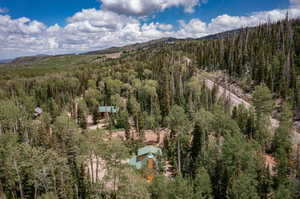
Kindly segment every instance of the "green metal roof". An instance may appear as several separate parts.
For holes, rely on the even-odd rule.
[[[99,108],[99,112],[102,113],[117,113],[119,109],[118,107],[112,106],[100,106]]]
[[[159,161],[156,156],[157,155],[162,155],[162,151],[159,147],[151,146],[145,146],[147,147],[140,148],[138,151],[138,155],[133,157],[128,161],[129,165],[136,167],[138,169],[140,169],[146,167],[148,158],[149,159],[154,159],[155,162],[157,167],[158,167],[158,161]],[[148,154],[142,161],[139,161],[138,158],[140,156],[145,155]]]
[[[143,155],[150,153],[158,155],[162,155],[162,151],[159,147],[151,146],[146,146],[144,147],[139,149],[138,152],[138,156]]]
[[[147,163],[148,159],[153,159],[155,163],[156,167],[157,169],[158,167],[159,158],[158,160],[154,155],[153,158],[147,157],[149,156],[145,157],[145,159],[141,161],[138,161],[137,156],[135,156],[133,157],[130,159],[129,158],[128,164],[135,167],[136,169],[140,169],[145,168],[147,167]]]
[[[129,160],[129,165],[136,167],[137,169],[141,169],[143,164],[143,162],[141,161],[137,161],[137,156],[135,156],[130,159]]]

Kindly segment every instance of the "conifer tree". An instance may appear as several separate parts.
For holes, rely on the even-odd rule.
[[[204,167],[201,167],[197,169],[196,176],[193,182],[193,190],[194,188],[193,198],[198,199],[212,199],[212,187],[210,177],[207,171]]]
[[[275,156],[277,160],[276,168],[277,172],[277,184],[278,182],[281,187],[281,183],[287,181],[289,177],[293,172],[294,166],[290,160],[291,156],[292,149],[291,146],[291,130],[292,126],[291,119],[292,113],[291,113],[289,104],[285,103],[282,105],[282,109],[279,127],[276,131],[275,137],[274,138]],[[283,187],[280,188],[284,189]]]
[[[267,87],[263,85],[258,85],[255,89],[253,93],[253,103],[255,108],[256,116],[256,131],[254,135],[254,139],[256,139],[264,148],[269,147],[270,143],[270,117],[273,106],[273,104],[272,95],[270,91]]]
[[[181,142],[183,137],[188,133],[189,127],[189,122],[187,117],[184,111],[184,109],[179,106],[175,105],[176,106],[173,106],[166,120],[171,130],[171,137],[176,139],[177,145],[177,162],[178,172],[181,176],[181,153],[182,153],[181,148]]]

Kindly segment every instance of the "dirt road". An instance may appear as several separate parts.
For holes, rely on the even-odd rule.
[[[236,106],[243,105],[248,109],[253,108],[252,104],[249,102],[248,102],[235,94],[231,91],[230,92],[230,88],[225,88],[219,84],[214,82],[214,81],[206,77],[201,75],[201,78],[203,78],[205,83],[205,86],[210,89],[213,89],[215,85],[218,86],[218,90],[217,95],[218,98],[223,97],[227,98],[225,99],[230,99],[230,103],[232,107],[232,108]],[[291,140],[293,145],[297,145],[300,144],[300,134],[293,128],[291,132]],[[274,135],[275,130],[279,127],[279,122],[277,119],[271,118],[270,117],[270,121],[272,126],[272,131]]]
[[[211,80],[205,77],[203,77],[207,88],[212,89],[213,89],[216,84],[218,87],[218,91],[217,96],[218,98],[223,97],[230,100],[231,105],[234,107],[234,106],[243,105],[248,109],[252,107],[252,105],[248,102],[234,94],[234,93],[230,91],[230,87],[229,89],[227,89],[223,87]]]

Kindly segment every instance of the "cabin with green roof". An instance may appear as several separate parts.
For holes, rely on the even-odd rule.
[[[118,107],[114,106],[99,106],[99,112],[102,113],[117,113],[119,109]]]
[[[133,166],[137,169],[144,169],[157,170],[158,168],[158,164],[162,155],[162,151],[159,147],[153,146],[145,146],[145,147],[138,149],[137,156],[135,156],[130,159],[129,160],[129,165]],[[145,176],[150,183],[154,177],[153,175],[152,175]]]
[[[162,151],[159,147],[151,146],[145,146],[145,147],[138,149],[138,156],[141,156],[146,154],[161,155],[162,155]]]
[[[115,106],[100,106],[98,107],[98,111],[101,115],[101,117],[103,117],[107,119],[110,117],[110,114],[116,114],[119,110],[119,108]]]

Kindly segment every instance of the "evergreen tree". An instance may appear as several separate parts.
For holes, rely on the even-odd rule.
[[[168,198],[168,197],[170,190],[168,188],[168,183],[169,183],[168,179],[164,176],[158,175],[160,176],[155,176],[155,177],[149,188],[149,190],[151,194],[151,198],[154,199],[161,199]]]
[[[173,106],[166,120],[171,130],[171,137],[176,139],[177,145],[177,166],[179,175],[181,175],[181,163],[182,159],[181,154],[182,153],[181,148],[181,144],[183,137],[187,134],[189,129],[189,125],[190,125],[187,117],[183,109],[179,106],[175,105],[176,106]]]
[[[192,188],[189,183],[188,180],[185,179],[180,176],[178,176],[172,181],[168,184],[168,191],[169,189],[168,199],[185,198],[192,198],[193,196],[193,192]]]
[[[86,129],[87,127],[87,123],[88,109],[86,104],[84,100],[80,100],[78,103],[78,114],[77,112],[78,120],[78,124],[81,128]]]
[[[201,167],[199,168],[198,168],[196,176],[193,182],[193,190],[194,188],[193,198],[202,199],[212,199],[212,187],[210,177],[206,169],[202,167]]]
[[[247,199],[259,199],[259,197],[257,191],[257,182],[255,178],[254,177],[256,176],[253,176],[242,173],[233,180],[233,183],[231,188],[229,192],[229,198],[236,199],[244,198]]]
[[[270,127],[269,129],[270,123],[270,116],[273,106],[272,95],[270,91],[267,87],[263,85],[258,85],[255,89],[253,93],[253,103],[255,107],[256,115],[256,130],[254,135],[254,139],[255,139],[262,144],[264,148],[269,147],[270,143]]]
[[[281,184],[286,181],[290,178],[289,177],[293,172],[294,166],[290,160],[291,156],[292,149],[291,146],[291,130],[292,126],[291,119],[292,114],[290,110],[290,106],[286,103],[284,103],[282,107],[282,109],[279,127],[276,131],[275,137],[274,138],[275,156],[277,160],[276,168],[277,172],[277,183],[276,183],[283,192],[284,190],[284,185]]]

